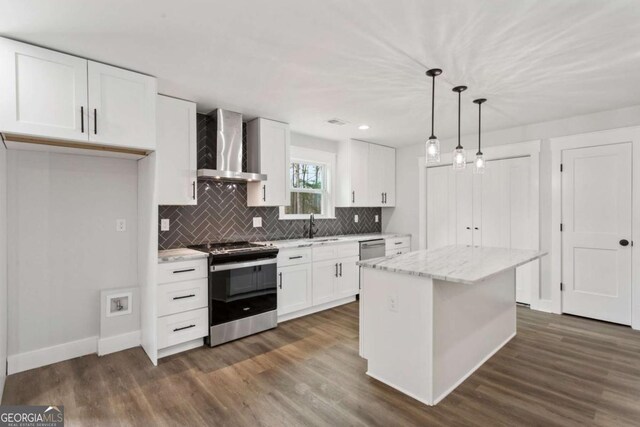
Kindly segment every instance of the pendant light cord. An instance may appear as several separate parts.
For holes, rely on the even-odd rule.
[[[482,155],[481,148],[481,107],[482,103],[479,103],[479,114],[478,133],[478,150],[477,155]]]
[[[432,78],[432,130],[431,134],[430,139],[434,139],[436,138],[434,132],[434,115],[435,107],[434,109],[435,87],[435,75],[433,75]]]
[[[456,148],[456,149],[460,149],[464,147],[461,146],[461,91],[459,91],[458,94],[459,98],[458,113],[458,144]]]

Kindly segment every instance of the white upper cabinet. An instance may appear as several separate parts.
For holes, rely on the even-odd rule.
[[[87,103],[87,60],[22,43],[0,38],[0,131],[10,133],[44,136],[59,139],[88,142]]]
[[[197,112],[195,103],[165,96],[157,95],[157,148],[158,200],[159,205],[197,205],[197,137],[196,118]]]
[[[247,206],[288,206],[290,202],[290,132],[288,124],[259,118],[248,123],[247,132],[248,172],[267,174],[267,181],[249,182],[247,186]]]
[[[112,146],[137,148],[149,150],[155,150],[156,134],[156,95],[157,91],[155,78],[99,63],[88,61],[89,91],[90,140],[95,143]]]
[[[355,140],[350,140],[339,145],[338,159],[337,202],[337,207],[395,207],[395,149],[388,147]]]
[[[0,38],[0,127],[0,131],[40,138],[81,142],[93,145],[141,149],[149,151],[155,149],[156,79],[152,77],[27,44]]]

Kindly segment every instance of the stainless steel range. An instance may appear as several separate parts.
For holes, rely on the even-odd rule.
[[[190,248],[209,253],[209,316],[210,332],[206,342],[211,347],[272,328],[277,327],[277,248],[243,242],[214,243],[192,246]]]

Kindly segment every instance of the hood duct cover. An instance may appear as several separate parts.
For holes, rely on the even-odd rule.
[[[243,137],[242,115],[235,112],[218,109],[211,114],[212,120],[209,125],[211,129],[207,131],[207,139],[206,143],[211,156],[207,158],[206,167],[198,170],[198,177],[202,179],[209,179],[227,181],[267,181],[267,175],[258,173],[242,172],[242,165]]]

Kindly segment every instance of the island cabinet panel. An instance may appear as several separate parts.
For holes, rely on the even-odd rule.
[[[312,270],[311,263],[296,264],[278,268],[278,315],[280,316],[311,307],[312,303]]]

